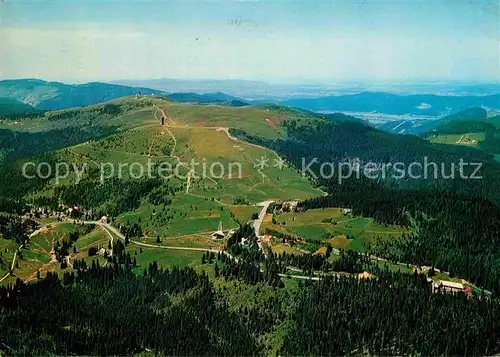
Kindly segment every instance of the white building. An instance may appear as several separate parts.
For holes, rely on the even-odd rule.
[[[461,283],[454,282],[450,281],[439,280],[439,281],[434,282],[432,286],[433,287],[433,291],[436,291],[442,289],[446,291],[464,291],[464,285]]]
[[[221,239],[225,238],[225,235],[222,230],[222,223],[220,220],[218,230],[213,233],[212,235],[212,239]]]

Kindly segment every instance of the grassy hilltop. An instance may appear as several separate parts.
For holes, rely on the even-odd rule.
[[[22,182],[19,191],[28,201],[43,207],[55,207],[61,203],[68,205],[80,205],[85,210],[97,211],[96,218],[106,214],[115,221],[114,225],[136,225],[142,228],[140,239],[143,243],[194,248],[220,248],[225,241],[212,241],[211,236],[221,222],[225,232],[249,221],[261,208],[253,205],[268,200],[301,200],[324,194],[293,168],[279,163],[279,156],[270,149],[236,139],[230,132],[235,128],[266,139],[276,139],[285,135],[281,123],[291,120],[317,120],[299,111],[278,110],[266,107],[237,107],[205,106],[171,102],[163,97],[133,96],[87,107],[46,112],[41,118],[31,118],[14,122],[6,120],[0,123],[0,129],[18,140],[20,150],[12,152],[5,148],[7,166],[18,171],[14,178],[11,171],[5,173],[6,178]],[[76,184],[76,175],[72,173],[58,183],[53,180],[25,180],[18,175],[23,162],[33,160],[33,154],[35,161],[63,162],[80,167],[86,166],[82,181]],[[40,250],[37,246],[44,235],[36,235],[25,251],[37,251],[31,264],[21,264],[18,275],[27,278],[40,269],[42,273],[51,270],[60,271],[55,264],[50,264],[50,246]],[[196,252],[175,252],[144,248],[146,252],[137,259],[142,267],[155,260],[167,266],[183,259],[199,261],[200,254]],[[178,176],[164,181],[131,178],[129,173],[136,174],[138,164],[147,167],[149,161],[152,166],[164,163],[179,167]],[[77,251],[71,259],[78,259],[89,246],[105,246],[109,240],[102,228],[96,227],[96,231],[78,239]],[[124,166],[119,172],[125,183],[121,184],[109,176],[102,182],[99,174],[102,163]],[[220,163],[226,172],[220,177],[219,165],[214,168],[215,178],[211,178],[210,167],[215,162]],[[15,247],[4,241],[10,253],[6,253],[5,262],[11,262]],[[52,236],[62,226],[54,222],[47,233]],[[192,171],[189,163],[193,160],[199,164]],[[254,167],[262,159],[266,163],[262,168]],[[14,156],[21,150],[28,158]],[[164,113],[167,118],[163,127],[160,120]],[[3,186],[5,196],[11,193],[7,186]],[[66,226],[66,236],[75,228]],[[42,146],[30,146],[35,139]],[[132,165],[136,170],[129,171],[127,165]],[[206,179],[201,175],[208,170]],[[89,243],[81,247],[82,241]],[[3,269],[8,271],[7,263]]]

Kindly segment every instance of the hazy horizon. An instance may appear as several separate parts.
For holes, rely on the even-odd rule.
[[[500,78],[498,2],[492,1],[475,2],[442,0],[404,3],[365,1],[341,2],[305,2],[295,3],[267,2],[205,3],[153,1],[149,2],[29,2],[11,0],[0,3],[2,57],[0,78],[39,78],[65,82],[111,81],[131,79],[137,80],[162,78],[227,80],[232,79],[253,80],[276,84],[398,82],[466,81],[496,83]]]
[[[244,78],[186,78],[166,77],[134,78],[118,78],[102,79],[98,78],[78,79],[58,79],[43,77],[20,76],[16,77],[0,77],[0,81],[13,80],[39,80],[47,82],[58,82],[70,85],[75,85],[99,82],[111,84],[131,82],[149,82],[156,81],[203,82],[251,82],[271,85],[286,86],[358,86],[381,85],[408,86],[463,85],[500,85],[500,79],[496,80],[491,80],[441,79],[423,80],[411,79],[407,80],[393,79],[369,80],[363,80],[347,79],[336,81],[304,80],[287,79],[274,81],[272,80]]]

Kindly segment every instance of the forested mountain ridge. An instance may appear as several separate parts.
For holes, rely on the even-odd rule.
[[[489,113],[484,108],[471,108],[471,109],[451,115],[436,121],[433,129],[421,134],[421,136],[428,139],[433,142],[440,142],[457,145],[469,145],[493,154],[500,154],[500,116]]]
[[[52,274],[29,285],[18,281],[15,285],[0,289],[0,319],[6,327],[0,331],[3,344],[0,348],[10,355],[118,355],[144,353],[148,355],[232,355],[247,356],[265,353],[271,355],[320,355],[355,354],[361,350],[371,354],[398,355],[409,353],[456,355],[480,355],[498,352],[499,311],[500,306],[497,300],[431,292],[424,276],[380,272],[377,280],[339,277],[308,284],[299,284],[299,290],[272,289],[260,283],[255,289],[232,278],[195,273],[193,268],[166,270],[154,263],[145,268],[142,275],[132,275],[130,257],[122,255],[106,267],[77,262],[77,272],[65,273],[62,277]],[[262,303],[255,305],[246,299],[237,304],[226,292],[237,294],[237,288],[249,289]],[[216,259],[212,266],[220,264]],[[415,326],[426,327],[415,330]]]
[[[310,168],[318,171],[322,163],[359,163],[361,171],[367,163],[375,164],[381,173],[382,164],[386,164],[386,178],[377,180],[398,188],[439,187],[482,195],[494,199],[498,199],[496,192],[498,181],[497,170],[499,166],[491,154],[473,148],[436,144],[415,136],[391,134],[354,121],[347,122],[319,120],[311,121],[305,120],[299,121],[290,121],[283,124],[287,136],[272,142],[260,142],[280,151],[287,157],[304,159],[305,163],[312,163]],[[469,163],[483,163],[482,172],[486,178],[480,182],[460,178],[457,173],[455,180],[449,180],[443,176],[440,168],[441,164],[446,165],[446,174],[453,174],[458,168],[452,169],[450,164],[459,165],[460,159]],[[413,162],[419,162],[420,166],[414,168],[413,172],[414,176],[423,176],[411,179],[407,176],[398,178],[390,174],[395,170],[387,164],[403,163],[407,166]],[[424,178],[424,161],[430,163],[436,163],[438,170],[428,170],[428,177]],[[260,138],[247,137],[245,133],[234,131],[244,139],[260,141]],[[460,182],[466,184],[467,188],[456,185]],[[295,161],[299,168],[301,167],[301,161]],[[314,150],[310,146],[314,142]]]
[[[40,111],[27,104],[21,102],[15,99],[6,97],[0,97],[0,120],[2,117],[13,118],[18,118],[35,116],[40,114]]]
[[[20,79],[18,80],[6,80],[0,81],[0,97],[8,97],[30,105],[41,110],[52,110],[86,106],[111,100],[116,98],[138,94],[147,95],[163,95],[165,92],[144,88],[137,88],[97,82],[74,85],[70,85],[58,82],[48,82],[36,79]]]
[[[455,113],[451,114],[437,120],[433,120],[431,124],[427,125],[426,129],[427,131],[421,134],[425,135],[431,132],[435,132],[452,133],[461,133],[456,129],[452,132],[451,132],[446,128],[453,127],[458,128],[461,124],[466,123],[478,123],[478,125],[485,124],[490,124],[494,121],[490,121],[488,117],[488,112],[483,108],[478,107],[474,107]],[[469,131],[461,131],[462,134]],[[467,128],[464,128],[460,130],[467,130]]]

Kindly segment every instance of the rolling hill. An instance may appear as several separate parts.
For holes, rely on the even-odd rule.
[[[483,132],[495,127],[495,121],[488,118],[487,111],[481,108],[472,108],[446,117],[434,122],[438,125],[430,132],[438,134],[459,134],[471,132]]]
[[[236,198],[243,202],[256,203],[272,198],[281,199],[293,198],[302,199],[322,193],[290,167],[275,168],[278,156],[267,148],[240,142],[230,135],[230,130],[243,130],[267,139],[276,139],[283,135],[281,123],[296,117],[317,119],[299,111],[278,113],[255,107],[230,107],[211,105],[200,105],[172,102],[164,98],[143,96],[117,99],[109,102],[88,107],[48,112],[43,119],[20,122],[15,125],[6,123],[0,124],[0,133],[4,138],[0,147],[6,158],[13,162],[35,155],[55,155],[52,159],[88,165],[90,171],[99,169],[99,161],[116,164],[137,162],[146,165],[149,159],[156,165],[163,162],[178,166],[184,178],[172,180],[170,186],[180,190],[173,200],[181,207],[192,205],[207,206],[206,200],[211,200],[210,209],[214,210],[220,205],[229,209],[222,217],[226,226],[237,226],[229,213]],[[227,173],[222,177],[215,179],[195,177],[203,172],[203,167],[190,171],[189,164],[192,160],[209,167],[216,162],[223,164],[226,169],[234,162],[241,166],[234,168],[241,177],[233,177]],[[21,179],[5,168],[4,180],[17,181],[19,189],[9,191],[5,186],[0,194],[20,194],[45,185]],[[200,212],[200,218],[195,219],[199,226],[209,230],[217,228],[218,219],[211,217],[207,227]],[[147,205],[134,207],[140,211],[127,213],[130,217],[143,211],[150,212],[155,207]],[[262,170],[255,169],[254,164],[264,157],[268,162]],[[104,199],[95,209],[109,208],[112,200]],[[183,216],[179,216],[176,224],[182,233]],[[160,119],[164,112],[167,118],[165,126],[161,126]],[[94,182],[97,177],[89,176],[87,180]],[[72,185],[70,191],[79,192]],[[157,229],[164,232],[160,225]],[[120,214],[128,212],[119,210]]]
[[[500,152],[500,116],[490,116],[488,112],[481,108],[472,108],[441,119],[435,122],[436,126],[432,129],[422,134],[423,137],[429,139],[431,142],[455,145],[472,146],[487,152],[494,154],[498,160]]]

